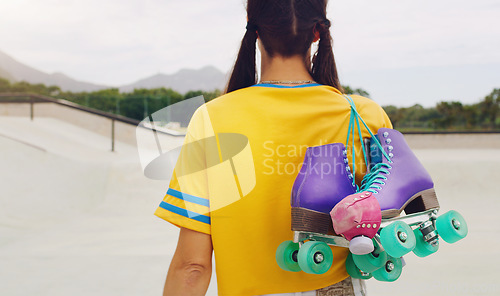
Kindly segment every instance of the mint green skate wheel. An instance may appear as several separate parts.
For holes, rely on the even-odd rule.
[[[363,255],[352,255],[353,261],[362,271],[370,273],[382,267],[386,263],[387,257],[387,253],[384,251],[382,251],[377,241],[372,239],[374,246],[374,251],[370,253]]]
[[[299,267],[297,259],[299,248],[299,244],[289,240],[290,241],[285,241],[281,243],[277,249],[276,254],[276,261],[281,268],[286,271],[297,272],[301,271],[300,267]]]
[[[402,263],[401,258],[396,258],[389,256],[388,256],[387,260],[384,266],[383,267],[378,269],[372,273],[373,277],[379,281],[390,282],[396,281],[400,276],[402,272]]]
[[[462,215],[455,210],[451,210],[440,216],[436,220],[436,229],[440,237],[449,244],[454,243],[462,239],[467,236],[468,232],[468,227],[466,222]]]
[[[323,274],[329,270],[333,262],[333,254],[331,249],[326,243],[322,242],[312,241],[308,241],[303,244],[300,248],[298,254],[298,264],[303,271],[307,273],[314,274]]]
[[[395,221],[380,231],[380,237],[381,243],[388,255],[397,258],[401,257],[406,254],[413,250],[416,244],[416,240],[412,230],[409,225],[401,221]]]
[[[371,278],[373,276],[369,273],[363,272],[364,271],[360,270],[353,260],[353,254],[349,253],[347,258],[346,261],[346,269],[349,275],[353,278],[366,280]]]
[[[413,230],[416,240],[416,245],[413,251],[414,254],[419,257],[425,257],[430,255],[438,251],[439,247],[439,244],[433,245],[424,240],[422,233],[419,228],[417,228]]]

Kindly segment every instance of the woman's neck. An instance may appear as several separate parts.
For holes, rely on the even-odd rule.
[[[285,58],[280,56],[270,57],[265,54],[262,54],[261,69],[261,81],[312,81],[313,79],[306,65],[307,58],[305,61],[304,57],[298,56],[287,57]]]

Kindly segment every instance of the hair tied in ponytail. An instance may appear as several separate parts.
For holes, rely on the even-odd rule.
[[[246,29],[248,31],[257,31],[258,28],[257,25],[254,24],[250,22],[247,22]]]
[[[317,50],[312,58],[311,65],[307,67],[314,81],[337,88],[338,90],[342,89],[339,82],[333,52],[333,44],[330,29],[331,24],[326,12],[328,0],[308,0],[300,1],[282,0],[278,1],[260,0],[245,0],[247,13],[246,28],[237,57],[229,78],[225,93],[230,92],[254,85],[258,80],[256,62],[257,40],[260,40],[260,44],[267,54],[271,57],[279,56],[285,58],[296,56],[309,57],[312,42],[318,41]]]
[[[325,19],[318,22],[318,23],[321,27],[325,29],[329,29],[331,25],[331,22],[327,19]]]

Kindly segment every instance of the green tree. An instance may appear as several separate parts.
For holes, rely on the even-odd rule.
[[[441,102],[437,104],[436,108],[439,113],[442,117],[437,118],[435,122],[439,128],[448,129],[452,129],[456,128],[460,126],[465,126],[465,122],[463,114],[463,106],[461,102],[454,101],[450,102]]]
[[[355,94],[367,97],[369,97],[369,93],[363,89],[359,88],[354,89],[347,85],[342,86],[342,87],[344,90],[345,94],[351,95],[349,94]]]
[[[485,97],[483,101],[479,103],[480,117],[479,119],[483,126],[487,128],[494,129],[497,127],[497,119],[500,107],[500,89],[494,89],[490,94]]]
[[[383,108],[390,119],[392,123],[394,128],[398,127],[400,122],[403,117],[400,111],[400,108],[397,107],[393,105],[389,105],[387,106],[383,106]]]
[[[201,95],[203,96],[205,101],[207,102],[218,97],[222,94],[220,90],[215,90],[210,92],[198,90],[196,91],[189,91],[183,95],[184,99],[187,99],[196,97]]]
[[[0,91],[1,93],[5,93],[10,92],[10,89],[11,85],[10,81],[6,79],[0,78]]]

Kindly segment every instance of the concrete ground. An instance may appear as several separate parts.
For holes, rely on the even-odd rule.
[[[176,244],[178,229],[152,215],[168,186],[165,181],[152,181],[143,176],[136,147],[118,142],[115,153],[109,151],[109,138],[55,119],[37,117],[32,123],[26,117],[0,117],[0,295],[160,295],[168,266]],[[496,148],[440,149],[436,146],[415,151],[433,177],[443,213],[452,208],[461,212],[468,221],[469,237],[453,245],[441,243],[439,252],[426,258],[418,258],[412,254],[405,256],[407,264],[400,279],[393,283],[384,283],[371,280],[367,282],[369,295],[500,295],[497,267],[500,263],[500,231],[497,227],[499,204],[496,186],[500,177],[500,150]],[[215,276],[207,295],[216,295]]]
[[[500,265],[500,230],[497,226],[498,216],[500,211],[497,186],[500,179],[500,150],[478,149],[458,150],[448,150],[430,149],[428,150],[417,150],[416,153],[433,178],[441,207],[440,214],[452,209],[459,211],[464,216],[468,223],[469,233],[466,238],[454,244],[440,243],[440,248],[438,252],[425,258],[420,258],[412,254],[405,256],[407,264],[399,280],[393,283],[387,283],[371,280],[367,282],[369,295],[500,295],[500,290],[498,266]]]

